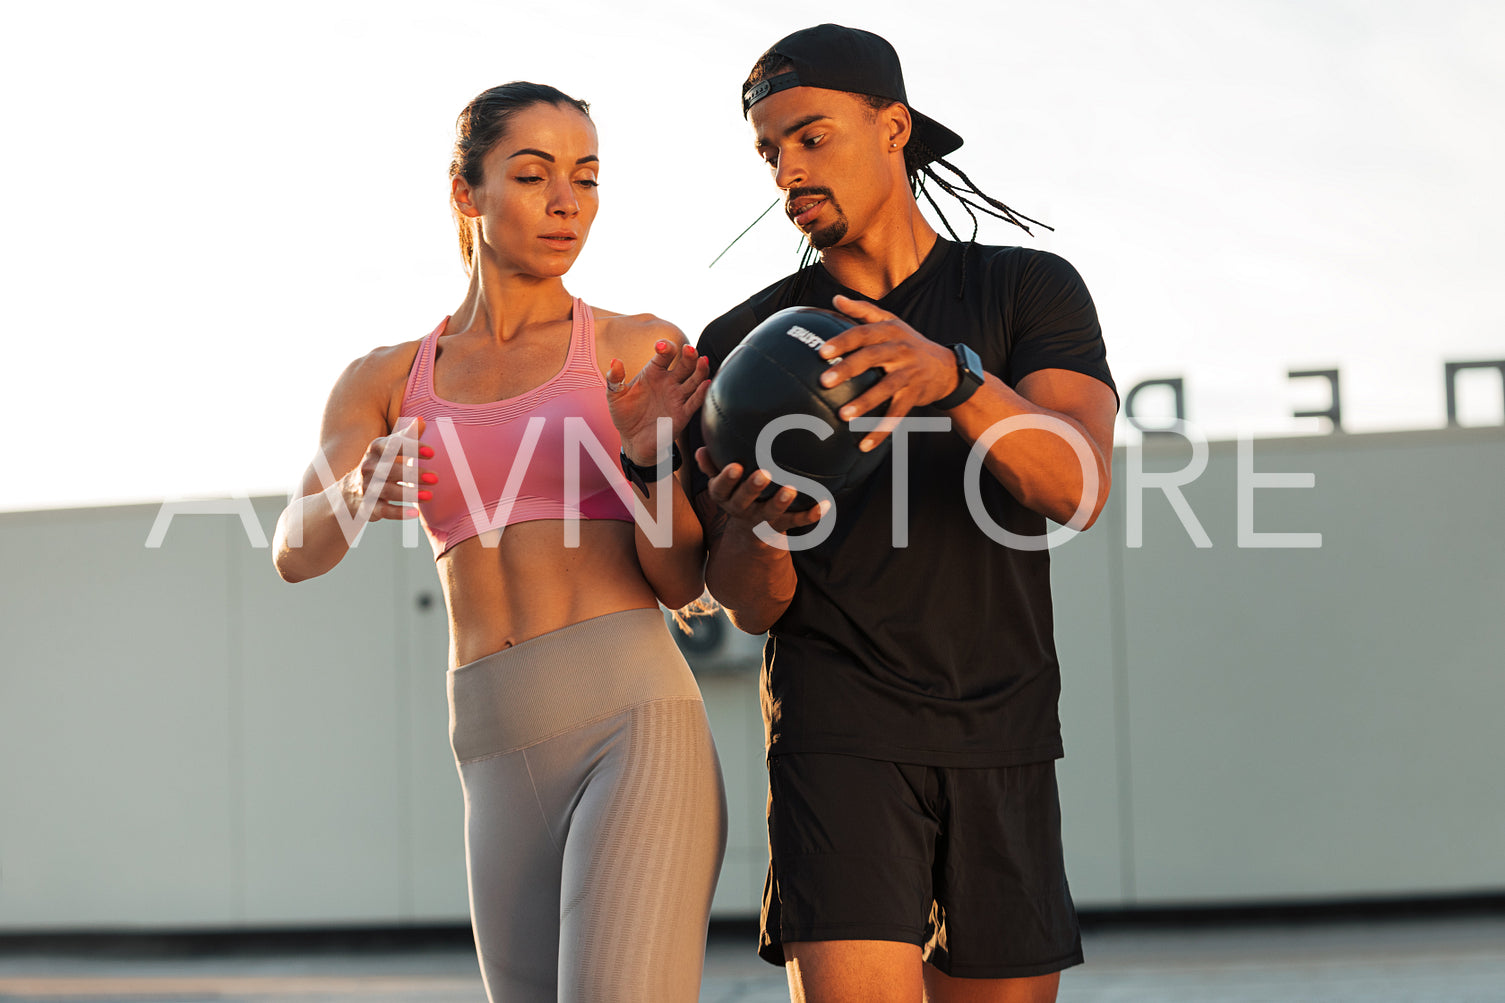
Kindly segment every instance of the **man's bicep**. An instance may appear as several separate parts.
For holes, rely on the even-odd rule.
[[[1007,364],[998,375],[1022,394],[1025,381],[1046,371],[1059,370],[1094,379],[1107,386],[1116,404],[1117,392],[1108,362],[1100,324],[1093,299],[1079,273],[1066,259],[1044,251],[1031,254],[1010,300],[1004,306],[1013,319],[1013,335],[1006,352]]]
[[[1071,370],[1059,369],[1042,369],[1025,376],[1018,384],[1017,392],[1036,406],[1061,414],[1079,423],[1088,435],[1106,467],[1111,465],[1114,427],[1118,404],[1117,396],[1113,388],[1095,377]]]

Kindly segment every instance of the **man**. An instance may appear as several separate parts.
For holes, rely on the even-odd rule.
[[[1081,961],[1079,933],[1062,863],[1053,761],[1061,755],[1047,550],[1038,545],[1048,518],[1080,529],[1092,524],[1107,499],[1116,398],[1091,297],[1070,264],[1046,252],[942,240],[918,211],[912,179],[961,145],[961,137],[908,107],[898,57],[880,36],[823,24],[788,36],[765,53],[747,81],[742,105],[792,221],[820,256],[819,262],[760,292],[708,326],[698,344],[715,367],[758,322],[787,305],[833,306],[861,323],[825,345],[830,386],[877,366],[887,374],[840,415],[851,420],[887,400],[889,417],[949,418],[949,431],[895,431],[895,455],[833,510],[787,511],[796,491],[787,485],[761,503],[769,472],[717,467],[698,449],[697,503],[709,530],[708,586],[742,630],[769,633],[762,683],[770,778],[770,851],[759,954],[786,967],[795,1001],[1054,1000],[1061,969]],[[803,550],[789,542],[822,516],[836,521],[825,541]],[[964,480],[969,453],[980,440],[986,454],[973,504]],[[907,447],[908,476],[895,484],[894,460]],[[753,530],[764,522],[782,536],[765,543]],[[866,433],[864,449],[890,434],[882,428]]]

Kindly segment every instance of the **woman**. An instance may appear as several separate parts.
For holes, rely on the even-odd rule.
[[[676,475],[655,481],[660,416],[678,433],[704,397],[707,366],[676,328],[654,317],[594,311],[566,291],[561,279],[579,254],[597,210],[598,141],[586,104],[547,86],[517,82],[483,92],[460,114],[451,169],[453,209],[471,283],[459,308],[422,340],[375,350],[346,369],[331,392],[323,420],[321,453],[279,522],[274,560],[289,582],[325,573],[349,548],[344,529],[364,506],[373,518],[410,518],[414,501],[434,548],[449,615],[451,737],[465,797],[467,865],[473,926],[489,999],[694,1000],[698,994],[710,902],[725,843],[725,802],[719,767],[697,686],[665,627],[658,604],[683,608],[702,595],[703,547],[699,525]],[[633,520],[634,491],[651,519],[669,504],[657,530]],[[619,449],[625,467],[649,468],[634,489],[616,467]]]

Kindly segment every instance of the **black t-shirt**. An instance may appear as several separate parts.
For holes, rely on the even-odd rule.
[[[837,498],[834,529],[822,544],[793,554],[798,583],[791,605],[769,631],[762,673],[762,701],[769,755],[797,752],[844,753],[901,762],[963,767],[1012,765],[1050,760],[1062,755],[1058,710],[1060,675],[1054,644],[1048,550],[1020,550],[995,542],[973,521],[964,496],[964,471],[970,447],[956,432],[914,433],[909,436],[908,547],[893,546],[894,481],[891,455],[861,487]],[[963,261],[965,245],[939,239],[917,270],[877,303],[935,342],[970,344],[988,370],[1012,388],[1031,371],[1056,368],[1088,374],[1113,387],[1094,305],[1078,273],[1064,258],[1034,249],[973,245]],[[792,278],[774,284],[708,325],[697,345],[716,367],[755,325],[790,304],[830,307],[835,293],[863,299],[816,264],[796,301]],[[978,473],[984,506],[995,523],[1016,534],[1038,536],[1050,528],[1045,517],[1026,509],[985,469]],[[698,418],[687,429],[692,449],[702,443]],[[914,416],[938,416],[931,408],[917,408]],[[704,491],[706,478],[697,471],[696,492]]]

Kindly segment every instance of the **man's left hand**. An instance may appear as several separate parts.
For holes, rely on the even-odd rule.
[[[893,314],[868,302],[837,295],[832,301],[836,309],[861,324],[831,338],[819,350],[823,359],[841,358],[821,375],[822,386],[832,387],[870,369],[879,367],[886,373],[878,383],[840,409],[839,418],[849,421],[870,411],[886,400],[890,405],[878,428],[867,434],[858,447],[867,452],[880,443],[912,408],[928,404],[949,394],[957,386],[958,376],[955,354],[947,347],[933,342]]]

